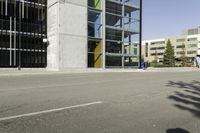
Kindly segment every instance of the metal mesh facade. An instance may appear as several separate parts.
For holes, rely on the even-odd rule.
[[[45,0],[0,0],[0,67],[46,67],[47,61],[47,44],[43,43],[43,39],[47,37],[47,1]]]

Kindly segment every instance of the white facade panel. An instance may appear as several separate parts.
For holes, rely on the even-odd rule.
[[[49,5],[48,10],[48,38],[49,42],[48,51],[47,50],[48,55],[47,68],[49,69],[56,70],[65,69],[72,68],[70,69],[77,68],[87,68],[87,0],[58,0],[60,1],[51,0],[50,2],[55,4]]]
[[[83,37],[78,37],[74,36],[62,35],[64,34],[60,35],[60,54],[60,69],[74,68],[77,69],[87,68],[87,38]]]
[[[66,4],[60,4],[60,28],[59,32],[61,33],[83,37],[87,37],[87,7],[79,6],[72,4],[64,3]]]

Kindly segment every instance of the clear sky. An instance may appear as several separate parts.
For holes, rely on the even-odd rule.
[[[143,40],[146,39],[152,39],[166,37],[176,35],[180,35],[183,30],[189,28],[193,28],[199,26],[200,26],[200,0],[143,0]]]

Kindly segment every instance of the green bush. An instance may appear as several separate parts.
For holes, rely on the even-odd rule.
[[[160,67],[158,68],[167,67],[192,67],[192,64],[190,63],[188,63],[183,66],[182,64],[178,64],[178,63],[174,65],[170,65],[161,63],[149,63],[149,66],[152,67]]]

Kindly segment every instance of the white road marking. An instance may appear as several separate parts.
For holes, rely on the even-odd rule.
[[[34,116],[36,115],[45,114],[49,113],[56,112],[69,109],[73,109],[76,108],[89,106],[98,104],[102,104],[104,102],[100,101],[98,101],[94,102],[88,103],[76,105],[60,108],[47,110],[36,112],[24,114],[12,116],[0,118],[0,122],[3,121],[14,119],[24,117]]]

